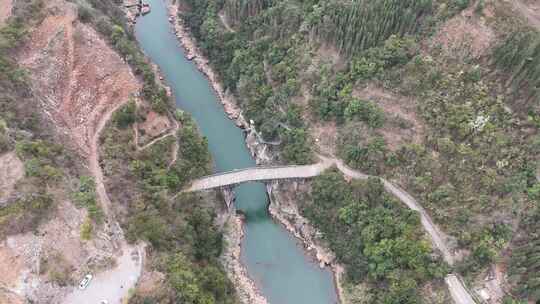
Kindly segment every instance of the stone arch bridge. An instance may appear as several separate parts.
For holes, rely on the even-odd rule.
[[[236,170],[216,174],[199,178],[193,181],[191,185],[183,192],[190,192],[229,187],[248,182],[262,182],[275,180],[292,179],[301,179],[312,178],[321,174],[332,166],[333,163],[328,161],[323,161],[314,165],[296,166],[284,166],[262,167],[255,167]]]
[[[218,188],[223,188],[229,190],[236,185],[243,183],[256,181],[263,182],[275,180],[298,179],[304,179],[316,177],[334,165],[347,177],[353,179],[366,179],[370,176],[352,169],[347,166],[340,159],[331,159],[320,156],[321,161],[315,164],[300,166],[260,167],[255,167],[230,171],[207,176],[194,180],[190,186],[182,192],[191,192],[200,191]],[[434,247],[438,249],[441,253],[443,258],[449,265],[453,265],[455,261],[454,255],[448,247],[446,237],[433,222],[425,210],[414,198],[401,188],[386,180],[381,178],[385,189],[396,197],[410,209],[418,212],[420,217],[421,223],[429,236]],[[468,290],[462,280],[454,274],[450,274],[446,276],[445,281],[456,304],[474,304],[477,302],[473,298],[472,292]]]

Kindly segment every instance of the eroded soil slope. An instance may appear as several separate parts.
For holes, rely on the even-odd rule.
[[[75,5],[58,0],[47,3],[49,15],[31,34],[29,41],[25,46],[19,57],[21,62],[30,72],[34,91],[41,97],[41,105],[46,113],[54,122],[61,132],[72,138],[76,149],[85,157],[89,156],[93,139],[98,125],[105,113],[128,100],[131,94],[138,92],[139,84],[127,65],[92,28],[78,21]]]
[[[12,0],[2,0],[0,3],[0,25],[2,25],[5,21],[11,14],[12,6]]]
[[[64,297],[72,291],[83,276],[89,272],[99,275],[109,269],[116,270],[115,261],[118,256],[118,245],[113,242],[119,229],[112,235],[98,226],[93,228],[91,240],[85,240],[81,235],[83,225],[88,219],[88,211],[74,204],[72,193],[76,187],[76,175],[93,175],[96,182],[98,199],[107,213],[107,195],[100,177],[102,177],[98,162],[97,148],[99,131],[111,117],[111,113],[129,100],[131,95],[139,92],[140,84],[124,61],[91,26],[79,22],[76,5],[62,0],[44,1],[43,13],[47,17],[31,30],[21,48],[17,50],[17,62],[28,71],[29,83],[36,99],[34,112],[43,112],[45,120],[50,120],[55,130],[54,140],[79,153],[89,166],[90,172],[80,168],[72,168],[58,184],[50,183],[45,191],[52,202],[50,213],[42,216],[44,220],[31,231],[9,233],[6,238],[0,241],[0,303],[60,303]],[[32,189],[36,180],[24,174],[27,159],[19,159],[14,151],[0,156],[0,204],[5,197],[24,197],[26,188]],[[0,25],[11,10],[11,0],[0,0]],[[131,252],[123,242],[119,245],[126,252]],[[101,292],[94,295],[101,298],[105,295]],[[6,204],[13,204],[13,199]]]

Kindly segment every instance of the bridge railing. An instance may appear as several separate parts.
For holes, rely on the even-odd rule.
[[[306,165],[292,165],[270,166],[259,166],[243,168],[239,169],[235,169],[228,171],[217,173],[215,173],[211,175],[202,176],[198,178],[194,179],[194,181],[199,180],[215,177],[223,176],[225,175],[243,172],[247,171],[262,170],[280,169],[291,168],[296,168],[311,167],[319,165],[319,163],[314,163],[316,164]]]

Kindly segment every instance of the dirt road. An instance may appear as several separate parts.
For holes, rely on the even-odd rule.
[[[136,282],[141,274],[143,262],[142,255],[144,251],[142,246],[130,246],[124,243],[123,250],[123,254],[117,260],[117,266],[109,270],[96,275],[85,290],[76,289],[64,299],[63,304],[94,304],[101,303],[104,299],[110,304],[122,304],[129,295],[129,290],[135,287]]]
[[[476,303],[472,298],[468,291],[465,288],[461,281],[455,274],[450,274],[445,277],[445,281],[450,291],[451,296],[455,303],[462,304],[474,304]]]
[[[118,104],[113,108],[106,112],[99,120],[98,125],[94,134],[90,142],[90,152],[88,156],[89,168],[91,173],[94,178],[96,186],[96,192],[104,212],[106,216],[110,216],[110,208],[111,202],[106,191],[104,183],[104,179],[102,170],[99,164],[99,138],[107,123],[111,118],[113,113],[129,101],[127,99],[122,102]]]

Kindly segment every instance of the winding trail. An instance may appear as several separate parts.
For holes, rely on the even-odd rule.
[[[222,12],[221,11],[218,15],[222,23],[226,29],[227,31],[232,32],[236,32],[229,24],[227,20],[227,19],[226,15]]]
[[[311,178],[320,175],[326,170],[334,166],[348,178],[365,180],[370,176],[347,166],[342,160],[318,155],[320,162],[311,165],[297,166],[263,167],[256,167],[222,173],[200,178],[194,181],[188,189],[183,191],[190,192],[231,186],[246,182],[255,181],[264,181],[290,179],[300,179]],[[396,197],[410,209],[418,212],[420,216],[422,225],[430,237],[433,246],[439,250],[445,262],[452,266],[455,264],[455,258],[445,241],[445,236],[435,224],[422,206],[409,194],[401,188],[385,179],[380,178],[383,183],[385,189]],[[461,279],[455,274],[450,274],[444,279],[455,302],[459,304],[475,304],[473,298]]]
[[[122,254],[118,259],[115,267],[106,271],[97,274],[87,289],[83,290],[76,288],[63,300],[63,304],[79,303],[82,304],[100,303],[104,300],[111,304],[122,303],[129,295],[129,290],[134,288],[142,272],[144,252],[144,245],[129,245],[125,240],[122,231],[111,212],[111,201],[107,193],[104,183],[104,177],[103,172],[99,163],[99,139],[102,132],[115,111],[116,111],[129,101],[127,100],[112,108],[103,115],[99,121],[98,125],[90,143],[90,152],[88,157],[89,165],[89,169],[95,181],[97,195],[107,219],[104,229],[110,237],[114,247],[121,250]]]
[[[110,211],[111,205],[111,201],[106,191],[104,183],[104,176],[101,167],[99,163],[99,139],[104,129],[108,122],[111,118],[114,112],[126,104],[129,100],[125,100],[109,110],[102,116],[98,123],[98,125],[90,143],[90,152],[88,158],[89,165],[89,169],[91,173],[94,178],[96,186],[96,191],[97,195],[102,207],[105,214],[108,219],[112,220],[111,212]]]

